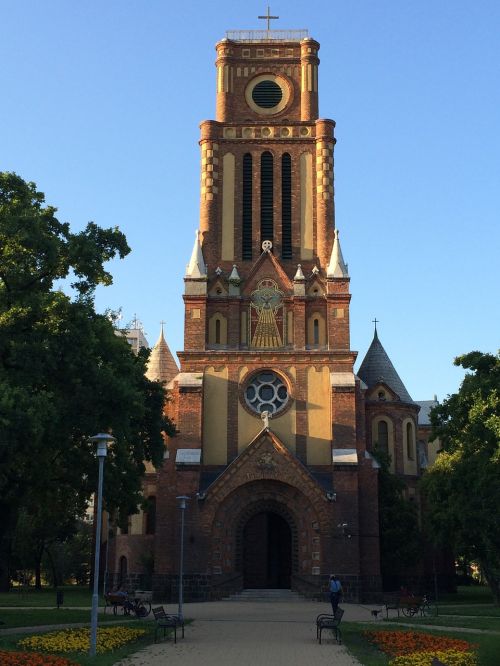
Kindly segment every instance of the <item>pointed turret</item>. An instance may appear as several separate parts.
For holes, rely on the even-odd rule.
[[[336,229],[330,260],[327,269],[327,278],[348,278],[348,270],[343,258],[339,238],[339,231]]]
[[[146,377],[152,381],[170,382],[178,374],[179,370],[172,354],[165,340],[163,330],[163,324],[162,322],[160,335],[151,352],[147,366]]]
[[[305,279],[306,279],[302,270],[301,264],[298,264],[296,273],[294,277],[294,281],[305,281]]]
[[[414,402],[405,387],[380,341],[375,324],[374,338],[362,362],[357,374],[362,381],[366,384],[369,389],[381,382],[385,383],[388,387],[398,395],[401,401],[406,402]]]
[[[196,236],[190,261],[187,266],[185,277],[188,278],[198,279],[207,277],[207,270],[202,251],[200,233],[198,229],[196,231]]]

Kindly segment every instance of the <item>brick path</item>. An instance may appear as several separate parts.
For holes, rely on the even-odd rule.
[[[175,646],[172,639],[149,647],[121,661],[118,666],[151,666],[165,662],[170,666],[256,666],[307,666],[311,664],[315,666],[356,666],[360,663],[348,654],[345,647],[334,642],[329,631],[323,633],[321,646],[316,639],[315,619],[317,614],[330,611],[327,604],[306,601],[290,603],[270,602],[221,602],[184,605],[184,617],[194,619],[186,628],[186,639],[179,638]],[[371,621],[370,610],[356,605],[344,604],[345,614],[343,619],[350,621]],[[166,612],[175,612],[175,608],[169,606]]]

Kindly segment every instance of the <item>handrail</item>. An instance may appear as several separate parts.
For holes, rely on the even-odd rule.
[[[299,41],[308,37],[308,29],[299,29],[297,30],[230,30],[226,31],[226,38],[233,41],[252,42],[276,42]]]

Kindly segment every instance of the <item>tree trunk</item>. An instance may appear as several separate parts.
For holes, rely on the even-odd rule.
[[[44,548],[43,544],[38,550],[35,555],[35,589],[40,590],[42,586],[41,583],[41,564]]]

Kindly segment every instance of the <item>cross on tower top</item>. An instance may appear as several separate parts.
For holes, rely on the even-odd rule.
[[[377,323],[379,323],[379,320],[376,319],[376,316],[374,320],[371,321],[374,323],[375,327],[375,332],[377,332]]]
[[[267,21],[267,29],[269,32],[270,28],[270,20],[277,19],[279,19],[279,16],[274,16],[270,15],[270,8],[268,5],[267,10],[267,15],[259,16],[258,15],[258,19],[266,19]]]

